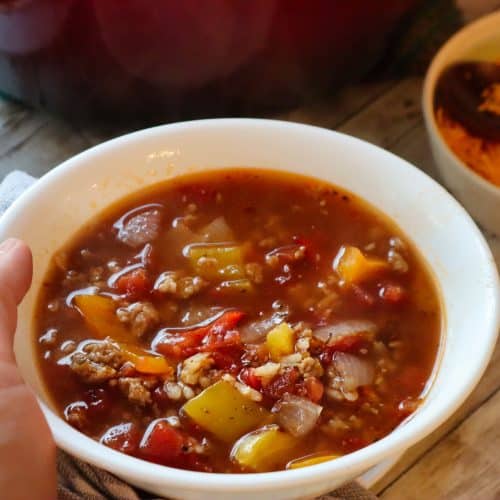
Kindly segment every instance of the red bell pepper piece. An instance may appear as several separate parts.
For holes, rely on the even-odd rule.
[[[241,345],[241,341],[238,332],[233,330],[245,314],[240,311],[227,311],[212,322],[208,324],[188,331],[172,332],[167,332],[162,340],[156,344],[156,348],[159,352],[167,356],[180,357],[187,357],[199,352],[211,352],[219,350],[223,348]]]

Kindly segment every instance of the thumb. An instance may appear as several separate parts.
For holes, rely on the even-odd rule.
[[[17,307],[27,291],[31,282],[32,274],[32,260],[31,251],[25,243],[19,240],[11,238],[0,244],[0,362],[14,362],[13,345],[13,338],[16,327],[17,319]]]

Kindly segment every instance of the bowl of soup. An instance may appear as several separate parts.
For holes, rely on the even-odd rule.
[[[481,233],[458,203],[425,174],[390,153],[349,136],[309,126],[272,121],[232,119],[178,123],[137,132],[94,147],[53,169],[17,200],[0,221],[0,237],[19,236],[29,243],[34,253],[34,282],[20,310],[15,353],[25,379],[34,388],[59,447],[154,494],[177,498],[256,498],[300,498],[324,493],[407,449],[442,423],[460,405],[478,381],[490,357],[498,331],[498,282],[495,264]]]

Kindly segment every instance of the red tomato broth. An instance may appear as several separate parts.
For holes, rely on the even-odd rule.
[[[292,460],[311,455],[336,455],[348,453],[386,436],[419,406],[433,371],[439,349],[442,317],[437,289],[424,261],[391,221],[356,196],[316,179],[265,170],[233,169],[195,174],[172,180],[133,194],[96,216],[54,256],[39,295],[35,334],[41,374],[56,407],[70,423],[89,436],[123,452],[169,466],[212,472],[247,472],[282,469]],[[224,374],[234,377],[227,383],[241,391],[253,390],[260,394],[259,406],[273,414],[250,431],[282,420],[283,411],[279,405],[290,395],[323,407],[312,430],[298,439],[298,444],[260,469],[230,455],[234,444],[219,438],[181,409],[185,403],[222,379]],[[380,270],[356,283],[346,283],[332,264],[344,244],[361,249],[365,258],[384,263]],[[115,223],[130,211],[137,215],[145,205],[158,211],[160,222],[149,219],[149,227],[137,223],[140,230],[155,236],[132,248],[120,240]],[[216,278],[201,278],[212,274],[215,259],[207,254],[194,261],[186,254],[185,245],[206,245],[200,240],[205,226],[216,236],[232,234],[231,242],[210,243],[211,248],[222,248],[216,259],[229,259],[231,265],[218,268]],[[87,312],[67,299],[70,294],[87,288],[115,309],[119,329],[109,327],[109,317],[100,318],[99,309]],[[340,335],[329,345],[307,332],[347,322],[362,321],[375,325],[375,332]],[[293,352],[272,361],[267,333],[279,322],[292,326]],[[194,383],[179,383],[185,360],[199,354],[208,356],[211,364]],[[256,341],[246,342],[250,326],[271,316],[280,318]],[[350,375],[339,372],[360,364],[370,382],[347,391]],[[267,363],[279,364],[279,371],[269,380],[256,375],[256,370]],[[105,343],[106,333],[124,330],[128,342]],[[147,356],[163,356],[172,369],[160,374],[163,364]],[[183,231],[172,231],[172,222],[183,216]],[[82,349],[82,340],[97,348],[95,355]],[[163,422],[155,433],[150,428],[154,421]],[[136,356],[143,356],[140,374]],[[300,363],[286,365],[300,354]],[[307,373],[307,358],[315,371]],[[164,441],[165,456],[158,455]],[[125,355],[129,343],[134,353]],[[390,250],[399,257],[388,259]],[[281,425],[280,434],[290,432]]]

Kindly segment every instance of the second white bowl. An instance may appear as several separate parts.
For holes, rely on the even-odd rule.
[[[443,138],[437,126],[434,113],[434,97],[436,84],[443,70],[450,64],[468,59],[482,59],[489,60],[500,59],[500,11],[482,18],[461,30],[455,35],[442,47],[433,60],[426,75],[423,93],[423,110],[425,122],[434,158],[439,171],[445,183],[478,223],[494,234],[500,235],[500,188],[484,179],[463,163],[450,149]]]

